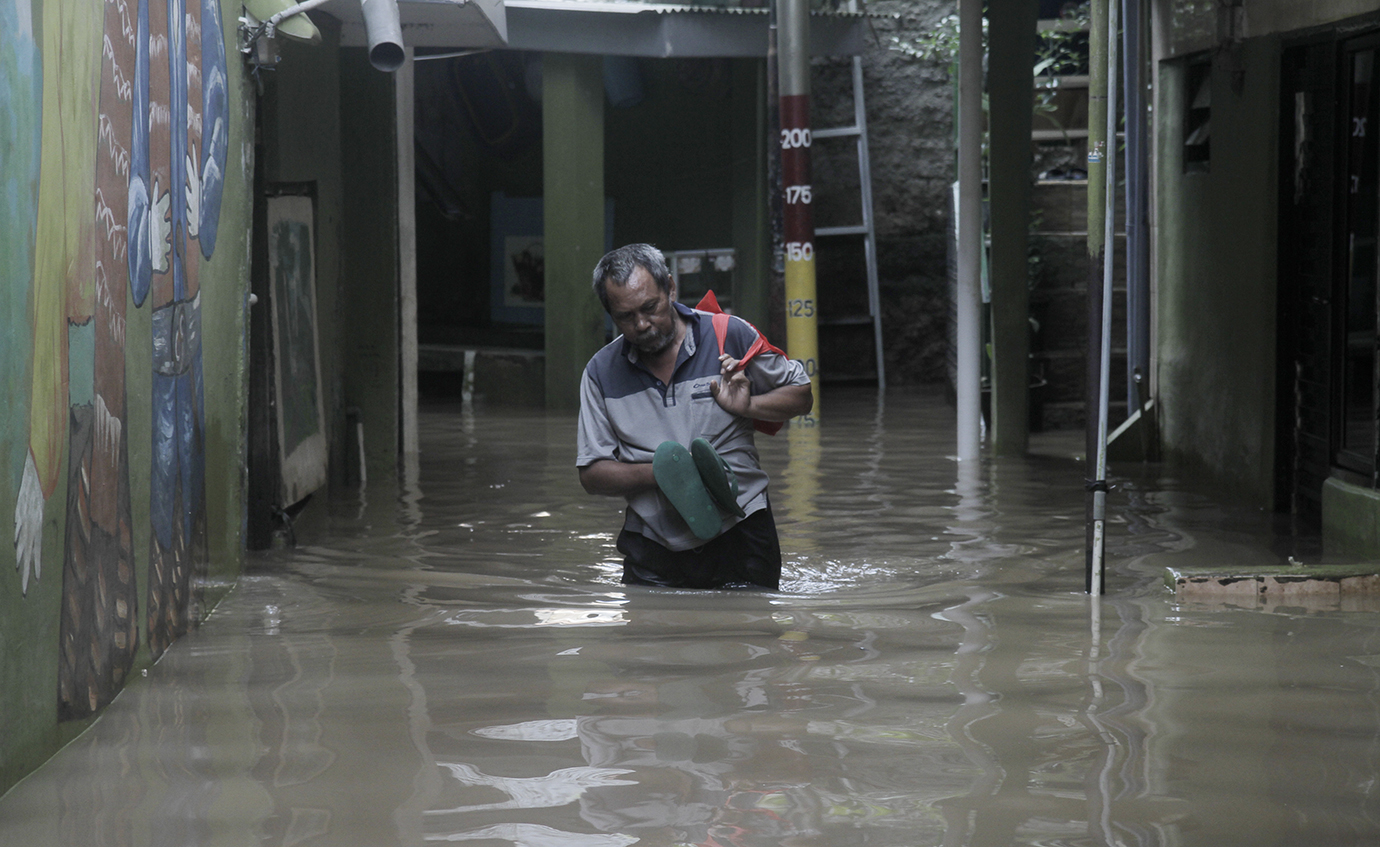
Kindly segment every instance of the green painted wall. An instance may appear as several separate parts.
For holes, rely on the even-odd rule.
[[[239,3],[212,5],[219,27],[194,3],[186,11],[211,39],[187,39],[189,53],[173,66],[199,65],[206,87],[192,87],[185,102],[175,102],[158,62],[146,80],[133,73],[139,38],[127,35],[113,6],[97,1],[1,0],[0,5],[0,133],[0,346],[5,372],[0,401],[0,520],[6,527],[0,560],[0,790],[4,790],[79,732],[128,679],[217,603],[241,570],[243,545],[245,332],[254,118],[252,87],[234,48]],[[155,415],[177,418],[178,401],[161,402],[173,386],[184,387],[193,423],[179,449],[158,439]],[[146,85],[152,101],[186,117],[186,132],[144,127],[132,97]],[[193,342],[174,351],[154,344],[180,327]],[[166,6],[154,2],[151,26],[166,25]],[[187,487],[176,481],[180,470],[190,470]],[[196,171],[181,172],[189,156]]]
[[[768,326],[768,276],[771,262],[768,199],[766,116],[766,68],[764,60],[738,59],[732,65],[732,142],[731,151],[733,196],[732,219],[732,245],[736,251],[735,289],[733,293],[734,312],[760,328]]]
[[[1158,71],[1157,101],[1156,253],[1158,390],[1164,448],[1169,459],[1199,470],[1264,508],[1271,506],[1274,440],[1276,200],[1278,41],[1270,37],[1243,42],[1238,52],[1222,51],[1212,58],[1211,162],[1208,172],[1184,173],[1182,152],[1185,66],[1178,62],[1164,62]]]
[[[603,310],[590,289],[591,270],[605,252],[604,98],[602,60],[599,56],[545,54],[543,65],[543,200],[545,268],[545,397],[548,408],[578,409],[580,381],[585,362],[604,344]]]

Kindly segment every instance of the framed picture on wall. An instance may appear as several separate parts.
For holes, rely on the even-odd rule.
[[[281,471],[281,501],[284,506],[298,502],[326,483],[328,454],[325,436],[316,307],[314,221],[315,197],[301,193],[281,193],[267,197],[267,220],[271,334],[274,360],[274,390]],[[293,191],[293,187],[284,186],[283,192]]]
[[[496,191],[491,197],[490,221],[491,241],[491,319],[496,323],[539,325],[544,324],[545,272],[543,202],[541,198],[516,198]],[[605,250],[612,248],[613,200],[605,200]]]

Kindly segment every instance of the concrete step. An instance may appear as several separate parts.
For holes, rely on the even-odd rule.
[[[1292,609],[1356,611],[1380,611],[1380,569],[1373,563],[1350,565],[1281,565],[1273,567],[1245,569],[1227,565],[1217,567],[1165,568],[1164,583],[1182,601],[1272,611]]]

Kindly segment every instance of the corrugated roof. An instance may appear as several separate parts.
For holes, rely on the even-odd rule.
[[[506,0],[505,6],[531,9],[600,12],[620,14],[710,14],[733,15],[767,15],[768,9],[764,7],[745,7],[710,5],[648,3],[641,0]],[[854,12],[841,9],[821,9],[811,11],[812,16],[850,18],[879,17],[895,17],[879,13]]]

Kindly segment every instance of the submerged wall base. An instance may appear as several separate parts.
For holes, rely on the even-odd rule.
[[[1322,495],[1323,546],[1328,555],[1343,554],[1380,560],[1380,492],[1333,478],[1323,484]]]

